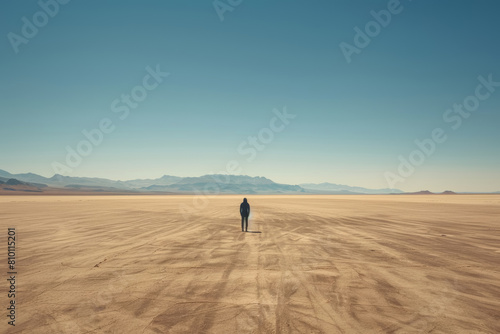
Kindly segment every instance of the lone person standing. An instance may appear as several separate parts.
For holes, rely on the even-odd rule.
[[[248,226],[248,217],[250,213],[250,206],[245,197],[243,200],[243,201],[240,206],[240,212],[242,219],[241,228],[242,226],[242,232],[247,232]]]

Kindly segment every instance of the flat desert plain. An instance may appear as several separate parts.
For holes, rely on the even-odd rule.
[[[0,196],[2,258],[1,309],[1,331],[7,333],[382,333],[500,333],[500,195],[247,196],[252,208],[248,233],[241,233],[239,211],[242,196],[220,196],[210,197],[178,196]],[[7,227],[16,227],[16,327],[7,325]]]

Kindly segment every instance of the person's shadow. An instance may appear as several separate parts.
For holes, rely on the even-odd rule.
[[[246,231],[246,233],[263,233],[260,231]]]

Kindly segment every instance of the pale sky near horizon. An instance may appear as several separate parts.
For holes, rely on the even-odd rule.
[[[81,131],[97,128],[102,120],[109,119],[114,129],[102,137],[65,175],[118,179],[155,178],[165,175],[192,176],[225,172],[228,161],[236,161],[246,175],[267,177],[276,182],[289,184],[330,182],[372,188],[389,188],[385,172],[400,176],[394,187],[404,190],[500,191],[500,26],[498,1],[420,1],[401,0],[397,7],[394,1],[326,0],[314,1],[244,1],[224,13],[222,22],[211,1],[71,1],[54,7],[55,0],[9,2],[0,5],[0,55],[0,114],[3,122],[0,134],[0,168],[13,173],[31,172],[50,177],[55,173],[54,162],[66,165],[67,147],[77,150],[80,142],[87,139]],[[400,156],[409,161],[422,158],[414,141],[430,138],[435,128],[441,128],[447,137],[406,176],[399,175]],[[372,38],[347,60],[339,44],[355,45],[356,26],[364,32],[367,24]],[[139,99],[145,90],[148,95],[133,108],[120,99],[133,91]],[[370,12],[387,11],[389,7],[394,12],[382,27]],[[142,80],[158,67],[170,75],[160,77],[158,86],[153,77]],[[469,103],[470,112],[446,112],[456,104]],[[296,118],[272,120],[285,109]],[[257,137],[259,150],[253,149],[248,136]],[[41,2],[53,16],[42,14]],[[483,85],[488,76],[497,84]],[[38,21],[37,33],[28,28]]]

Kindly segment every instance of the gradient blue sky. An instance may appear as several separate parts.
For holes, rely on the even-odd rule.
[[[11,1],[2,3],[0,14],[1,43],[0,84],[1,97],[0,168],[13,173],[32,172],[47,176],[53,176],[52,161],[64,162],[68,145],[74,148],[83,139],[82,130],[95,128],[102,118],[110,118],[117,127],[68,175],[104,177],[113,179],[154,178],[164,175],[195,176],[224,171],[227,161],[236,160],[241,164],[244,174],[267,177],[280,183],[329,182],[377,188],[389,187],[383,173],[397,171],[400,155],[407,157],[416,147],[413,140],[428,138],[434,128],[442,127],[448,136],[412,175],[395,186],[404,190],[500,191],[500,87],[456,130],[442,120],[444,111],[473,93],[478,83],[477,77],[492,74],[495,81],[500,81],[500,3],[494,0],[484,1],[401,1],[403,9],[348,65],[339,47],[340,42],[353,43],[355,25],[361,28],[373,19],[369,11],[386,9],[388,1],[324,0],[312,1],[244,1],[220,21],[211,1],[83,1],[73,0],[59,8],[59,13],[15,54],[7,36],[10,31],[20,35],[23,15],[30,20],[40,8],[36,1]],[[158,65],[171,75],[122,121],[110,109],[111,102],[142,82],[146,67]],[[274,107],[281,110],[285,106],[296,118],[250,162],[236,150],[240,144],[269,125]]]

